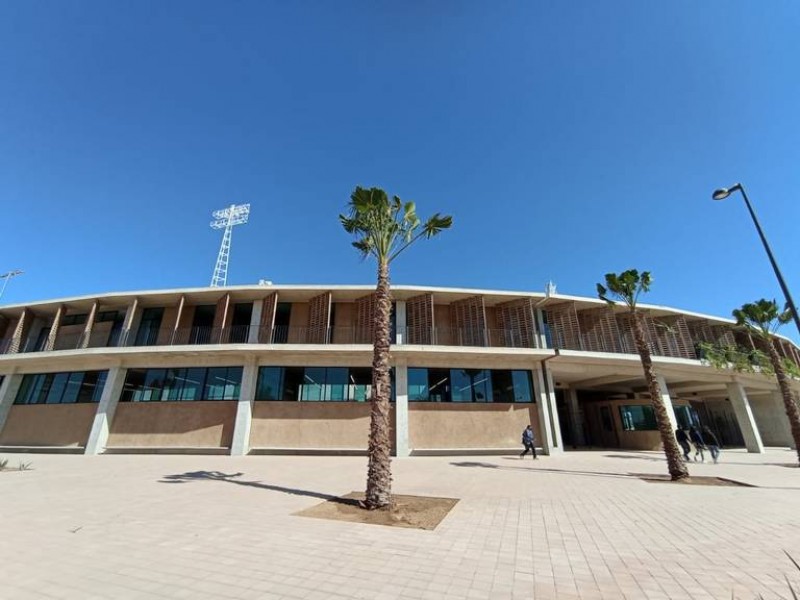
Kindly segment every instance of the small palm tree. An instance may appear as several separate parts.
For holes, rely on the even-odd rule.
[[[780,311],[777,302],[773,300],[760,299],[754,303],[748,303],[733,311],[737,324],[746,328],[762,340],[767,351],[783,398],[784,406],[789,421],[800,463],[800,411],[793,397],[785,367],[774,345],[772,336],[780,326],[792,320],[791,310]]]
[[[370,510],[387,506],[391,503],[390,428],[390,369],[389,365],[391,300],[389,266],[398,255],[422,237],[431,238],[452,225],[452,217],[435,214],[423,224],[416,213],[414,202],[403,202],[395,195],[391,200],[383,189],[356,187],[350,198],[348,214],[338,216],[344,229],[357,238],[352,244],[364,258],[372,255],[377,263],[376,309],[374,327],[370,429],[368,451],[368,469],[365,505]]]
[[[625,304],[632,315],[632,325],[635,343],[649,388],[650,396],[668,465],[668,469],[673,482],[690,476],[684,462],[665,406],[662,400],[660,387],[653,366],[651,354],[645,338],[645,329],[642,319],[642,313],[636,308],[639,295],[649,291],[652,281],[651,274],[631,269],[619,274],[609,273],[605,275],[606,285],[597,284],[598,297],[612,306],[617,302],[608,298],[609,294]]]

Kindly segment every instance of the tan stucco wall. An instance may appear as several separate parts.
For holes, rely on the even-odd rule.
[[[521,448],[521,435],[528,423],[532,425],[535,433],[537,446],[541,446],[542,439],[538,422],[537,404],[475,403],[434,403],[412,402],[409,405],[409,446],[413,450],[459,448]]]
[[[285,401],[256,401],[254,405],[250,444],[254,448],[314,448],[337,449],[366,449],[369,435],[369,403],[353,402],[307,402]],[[394,422],[392,410],[392,428]]]
[[[754,396],[749,399],[755,421],[764,445],[771,446],[790,446],[792,442],[791,430],[782,400],[778,395],[774,396]]]
[[[107,445],[109,447],[229,447],[231,443],[237,405],[236,401],[199,401],[195,402],[120,402],[116,410]]]
[[[178,308],[174,306],[172,307],[166,307],[163,312],[161,324],[157,340],[157,345],[163,345],[168,343],[173,333],[176,323],[177,314]]]
[[[443,345],[451,345],[453,336],[451,330],[451,311],[449,305],[434,305],[434,327],[436,334],[436,343]]]
[[[84,446],[88,438],[97,408],[96,403],[82,403],[76,404],[12,405],[5,426],[0,437],[0,445],[17,446],[50,446],[79,447]]]

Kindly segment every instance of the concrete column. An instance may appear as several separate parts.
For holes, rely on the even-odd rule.
[[[571,426],[573,437],[573,442],[575,446],[582,446],[586,445],[583,426],[584,420],[576,389],[570,388],[565,391],[569,409],[571,422]]]
[[[744,388],[739,382],[727,383],[727,392],[740,429],[744,438],[747,450],[751,453],[764,453],[764,448],[763,443],[753,415],[751,407]]]
[[[534,309],[537,328],[538,333],[537,337],[538,347],[543,349],[548,347],[547,343],[547,339],[545,333],[545,325],[543,311],[537,308],[538,309]]]
[[[259,331],[263,308],[263,300],[261,299],[254,301],[253,306],[248,334],[247,344],[257,344],[259,340]]]
[[[545,454],[555,454],[563,451],[563,446],[553,384],[551,375],[545,364],[539,363],[532,371],[539,421],[541,427],[540,440]]]
[[[0,433],[3,430],[7,417],[16,397],[22,382],[23,374],[10,373],[6,374],[0,387]]]
[[[237,404],[237,411],[230,454],[234,456],[243,456],[248,454],[250,450],[250,439],[253,408],[257,386],[258,366],[255,358],[249,358],[244,365],[240,390],[240,397]]]
[[[658,382],[661,394],[661,399],[665,406],[668,417],[671,425],[671,429],[673,433],[677,430],[678,426],[673,404],[670,396],[665,378],[661,375],[657,375],[656,378]]]
[[[401,345],[407,343],[407,324],[406,301],[396,301],[395,304],[396,340],[396,345]]]
[[[118,345],[121,347],[134,345],[135,337],[134,328],[138,326],[140,317],[138,313],[139,303],[138,298],[134,298],[130,305],[127,308],[125,317],[123,323],[123,330],[122,337]]]
[[[80,348],[88,348],[90,343],[91,336],[94,326],[99,303],[97,300],[93,304],[87,319],[84,329],[80,344]]]
[[[89,436],[84,453],[91,455],[99,454],[105,449],[108,439],[111,425],[123,388],[127,372],[127,368],[117,367],[109,369]]]
[[[774,411],[783,432],[782,438],[785,439],[790,449],[796,449],[796,445],[791,430],[791,428],[784,404],[783,395],[779,389],[771,394],[770,399],[771,402],[774,406]]]
[[[54,350],[57,337],[60,326],[61,320],[64,314],[66,307],[61,304],[58,308],[53,320],[48,336],[44,350],[46,351],[50,351]]]
[[[409,441],[408,408],[408,369],[406,359],[398,359],[395,364],[395,444],[397,457],[406,457],[410,455]]]

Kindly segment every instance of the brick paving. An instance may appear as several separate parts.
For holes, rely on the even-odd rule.
[[[325,497],[362,489],[367,460],[357,457],[259,456],[130,456],[5,455],[13,467],[21,460],[32,463],[32,471],[0,473],[0,599],[299,599],[318,600],[593,599],[740,598],[790,598],[784,574],[800,589],[800,576],[783,553],[784,549],[800,560],[800,469],[787,468],[796,454],[772,448],[762,456],[727,450],[721,464],[692,464],[692,473],[725,477],[761,486],[756,488],[684,486],[644,482],[628,473],[663,473],[666,465],[657,453],[612,451],[581,452],[520,462],[516,457],[415,457],[393,461],[396,493],[457,497],[461,500],[434,532],[302,518],[291,514],[319,502]],[[242,474],[229,480],[206,477],[206,473]]]

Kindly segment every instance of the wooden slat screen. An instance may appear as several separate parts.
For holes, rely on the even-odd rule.
[[[27,308],[25,308],[18,319],[12,334],[12,339],[7,353],[18,353],[22,348],[22,344],[29,331],[31,323],[34,317],[33,313]]]
[[[258,339],[259,343],[272,343],[275,314],[278,298],[278,292],[274,292],[262,300],[262,311],[259,326]]]
[[[663,316],[652,319],[654,325],[653,332],[653,341],[659,349],[661,355],[679,358],[685,358],[692,359],[696,358],[694,347],[685,318],[681,315],[674,315],[672,316]]]
[[[575,306],[573,302],[565,302],[557,304],[550,305],[545,308],[545,311],[550,332],[552,345],[556,348],[563,349],[582,350],[582,346],[580,336],[580,327]]]
[[[324,344],[328,342],[328,333],[331,299],[332,295],[331,292],[325,292],[312,298],[309,302],[310,306],[309,310],[307,343]]]
[[[583,349],[587,351],[619,353],[623,351],[620,341],[619,329],[614,312],[610,307],[600,307],[577,312],[582,339]]]
[[[536,347],[537,331],[535,320],[535,310],[532,298],[522,298],[496,305],[497,324],[501,331],[502,339],[498,334],[498,344],[507,347],[523,347],[532,348]]]
[[[358,344],[364,344],[373,343],[374,333],[374,323],[376,307],[376,296],[374,293],[355,300],[355,321],[354,342]]]
[[[451,311],[454,328],[454,341],[456,345],[467,346],[486,346],[486,329],[483,296],[475,296],[456,301],[451,304]]]
[[[406,336],[408,344],[420,344],[429,345],[432,343],[433,319],[434,310],[433,305],[433,296],[430,292],[410,298],[406,301],[406,312],[407,332]]]

